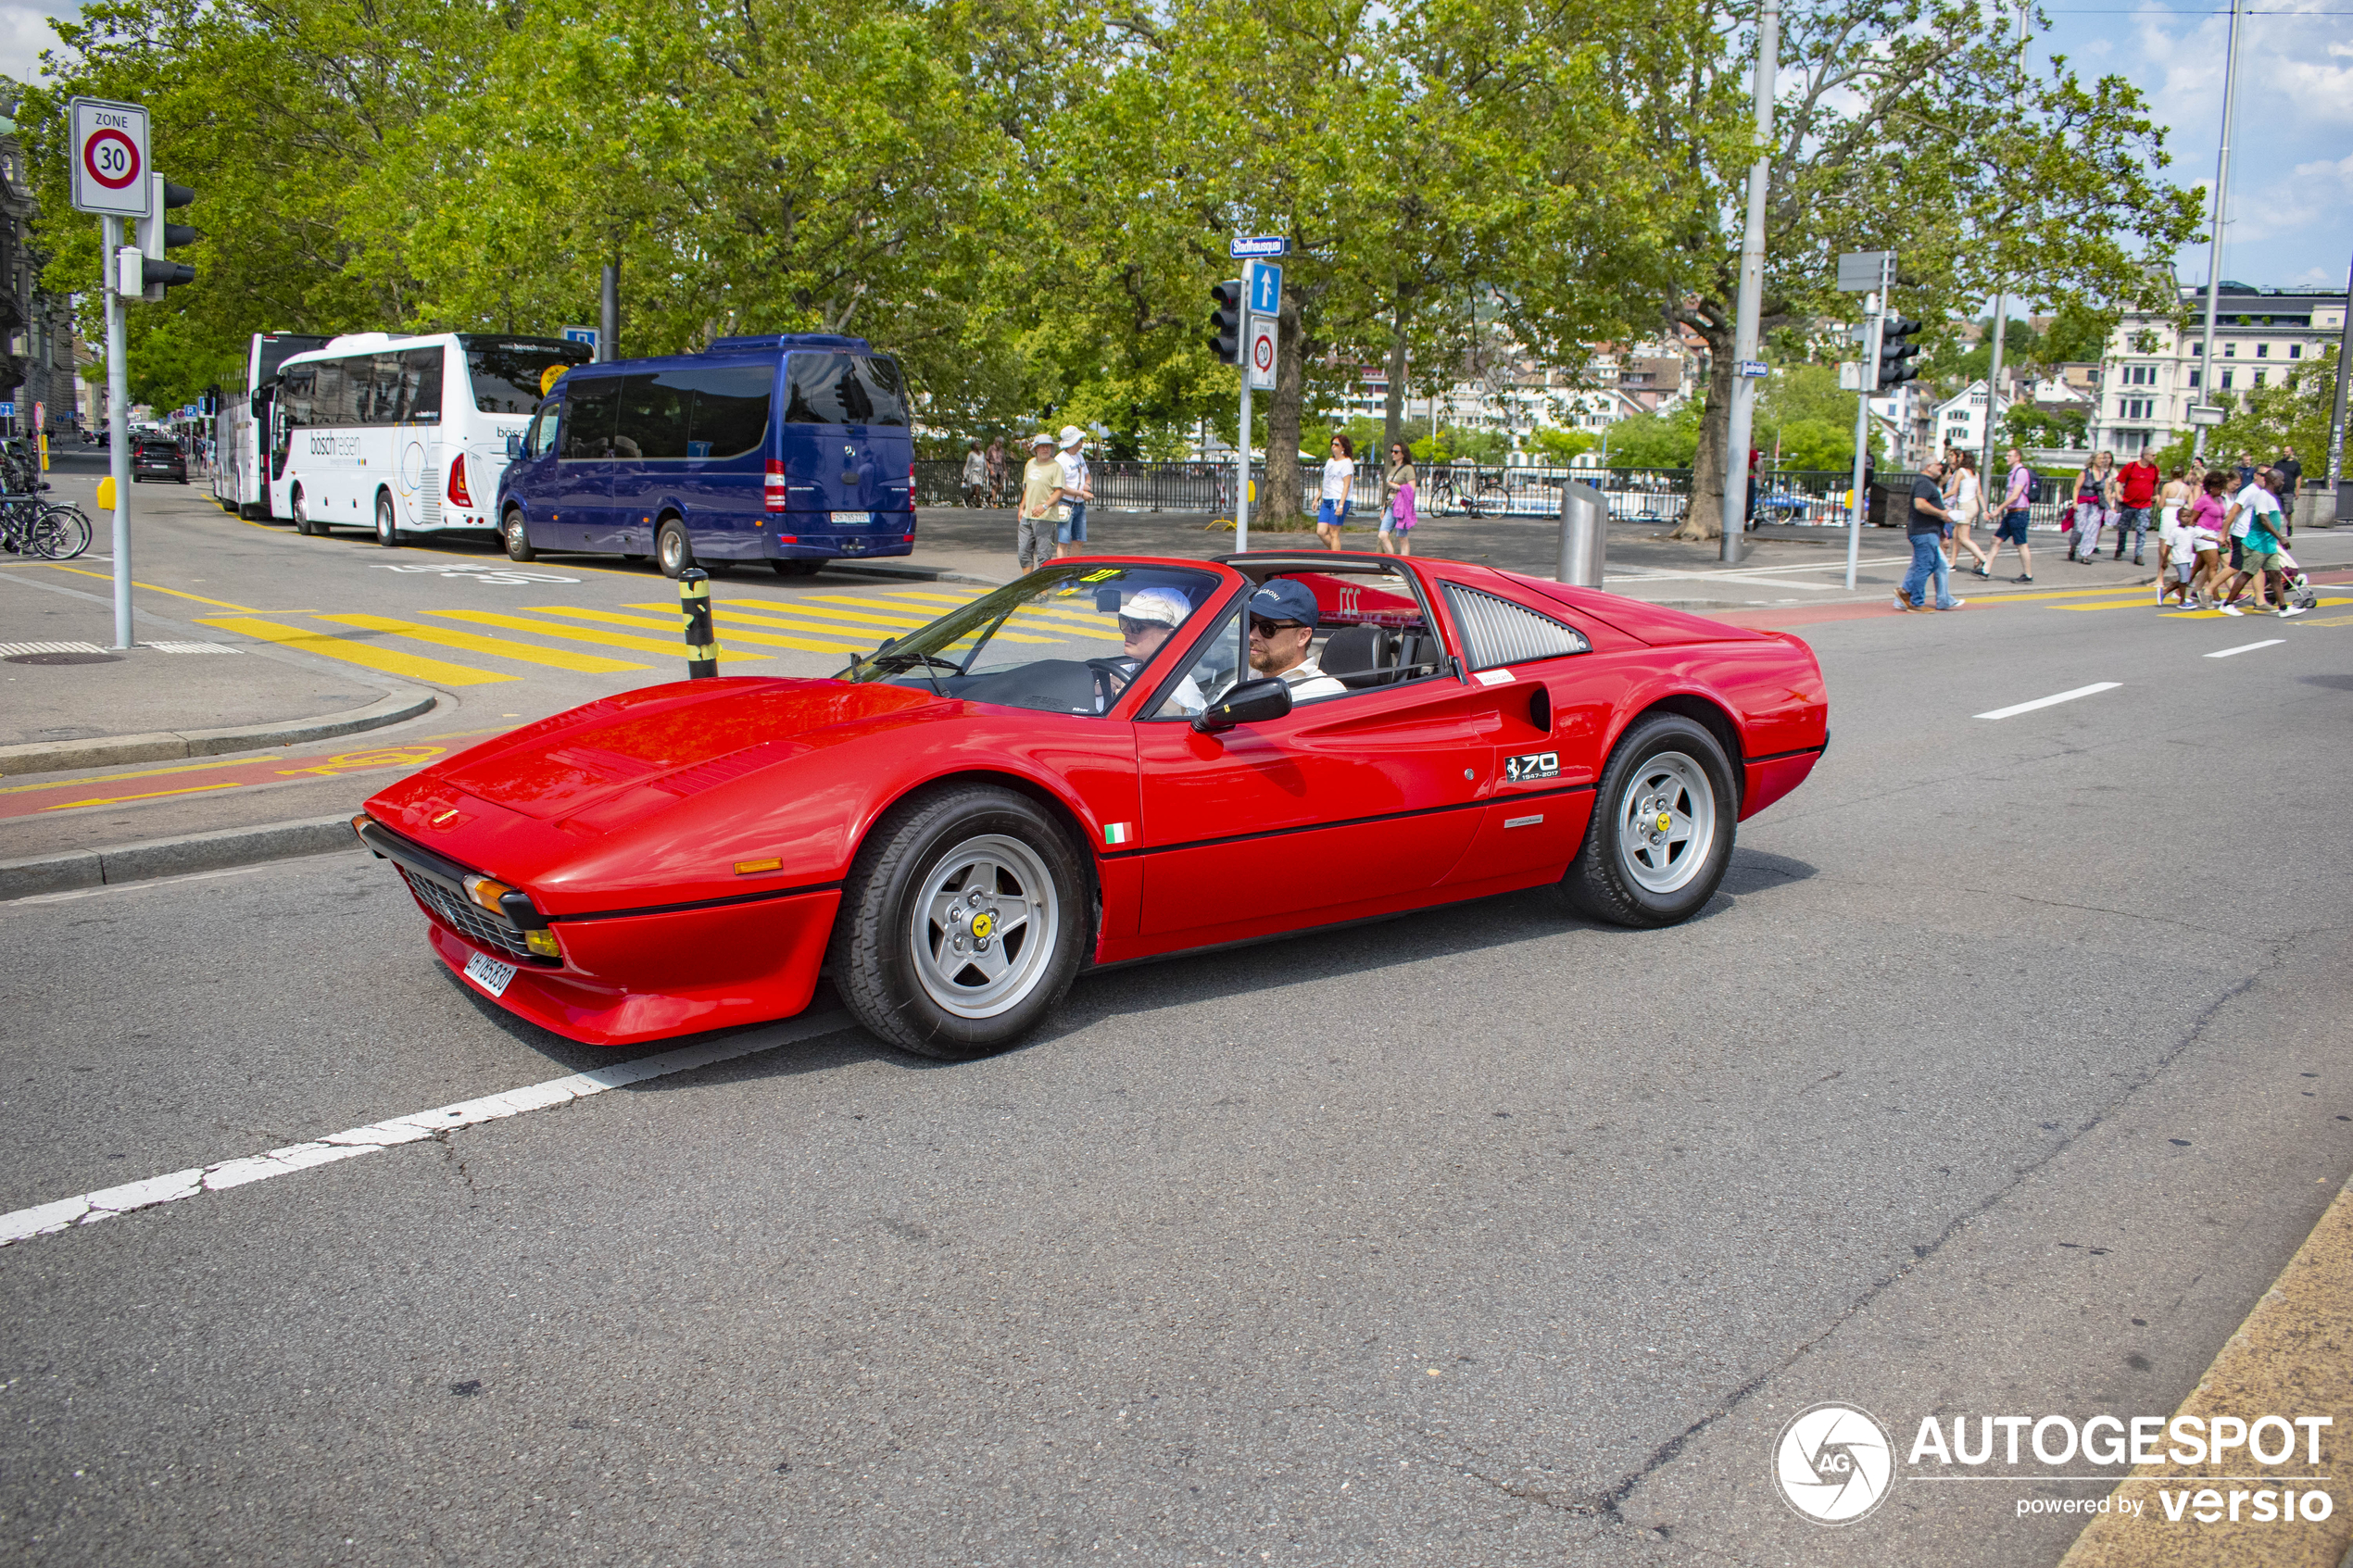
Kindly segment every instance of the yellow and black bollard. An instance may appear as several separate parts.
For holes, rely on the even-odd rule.
[[[689,567],[681,571],[678,580],[682,612],[686,618],[684,635],[688,656],[688,678],[695,679],[718,675],[718,654],[713,629],[708,573],[699,568]]]

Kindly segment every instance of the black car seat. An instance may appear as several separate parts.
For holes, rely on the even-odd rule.
[[[1320,668],[1351,689],[1367,689],[1394,680],[1393,659],[1384,658],[1386,639],[1380,628],[1368,625],[1341,627],[1330,633],[1322,649]]]

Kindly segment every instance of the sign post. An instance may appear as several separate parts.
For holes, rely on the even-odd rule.
[[[1843,292],[1864,292],[1867,320],[1860,368],[1845,585],[1850,592],[1856,586],[1858,563],[1860,533],[1869,502],[1867,491],[1869,401],[1878,391],[1885,291],[1893,287],[1897,255],[1892,251],[1841,254],[1838,259],[1837,288]]]
[[[1243,350],[1239,408],[1239,466],[1236,508],[1237,552],[1248,551],[1248,526],[1251,497],[1251,448],[1253,389],[1272,390],[1276,384],[1279,311],[1283,276],[1281,267],[1264,260],[1247,258],[1244,272]],[[1277,235],[1249,238],[1238,237],[1231,242],[1231,254],[1236,259],[1285,255],[1289,241]]]
[[[132,647],[132,558],[128,500],[131,489],[126,358],[122,299],[118,291],[118,257],[125,244],[125,220],[150,217],[151,170],[147,112],[140,106],[79,97],[69,100],[69,156],[72,207],[102,218],[102,291],[105,306],[110,459],[115,502],[111,532],[115,649]]]

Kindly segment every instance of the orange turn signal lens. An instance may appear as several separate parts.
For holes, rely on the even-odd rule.
[[[505,912],[499,901],[503,896],[512,891],[511,887],[484,876],[474,875],[464,878],[463,884],[468,895],[480,906],[490,912],[503,916]]]
[[[734,872],[739,875],[755,874],[781,870],[781,860],[778,857],[760,859],[734,862]]]

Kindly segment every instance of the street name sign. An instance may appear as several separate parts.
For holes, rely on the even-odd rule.
[[[1284,270],[1278,266],[1265,262],[1255,262],[1249,270],[1249,310],[1253,315],[1271,317],[1278,316]]]
[[[2202,406],[2193,405],[2187,408],[2188,422],[2194,426],[2217,426],[2223,422],[2226,411],[2219,406]]]
[[[76,210],[117,217],[148,217],[150,209],[148,113],[144,107],[77,96],[69,101],[70,121],[69,149],[71,205]]]
[[[1763,379],[1768,374],[1768,367],[1765,362],[1751,360],[1736,361],[1736,376],[1747,379]]]
[[[1231,240],[1229,248],[1230,257],[1239,259],[1283,256],[1288,253],[1288,238],[1281,236],[1241,237],[1238,236]]]
[[[1249,328],[1246,337],[1248,380],[1252,390],[1272,390],[1276,385],[1277,322],[1274,316],[1252,314],[1249,320]]]
[[[1871,293],[1892,287],[1895,268],[1896,252],[1892,251],[1842,253],[1838,257],[1836,288],[1843,292]]]

